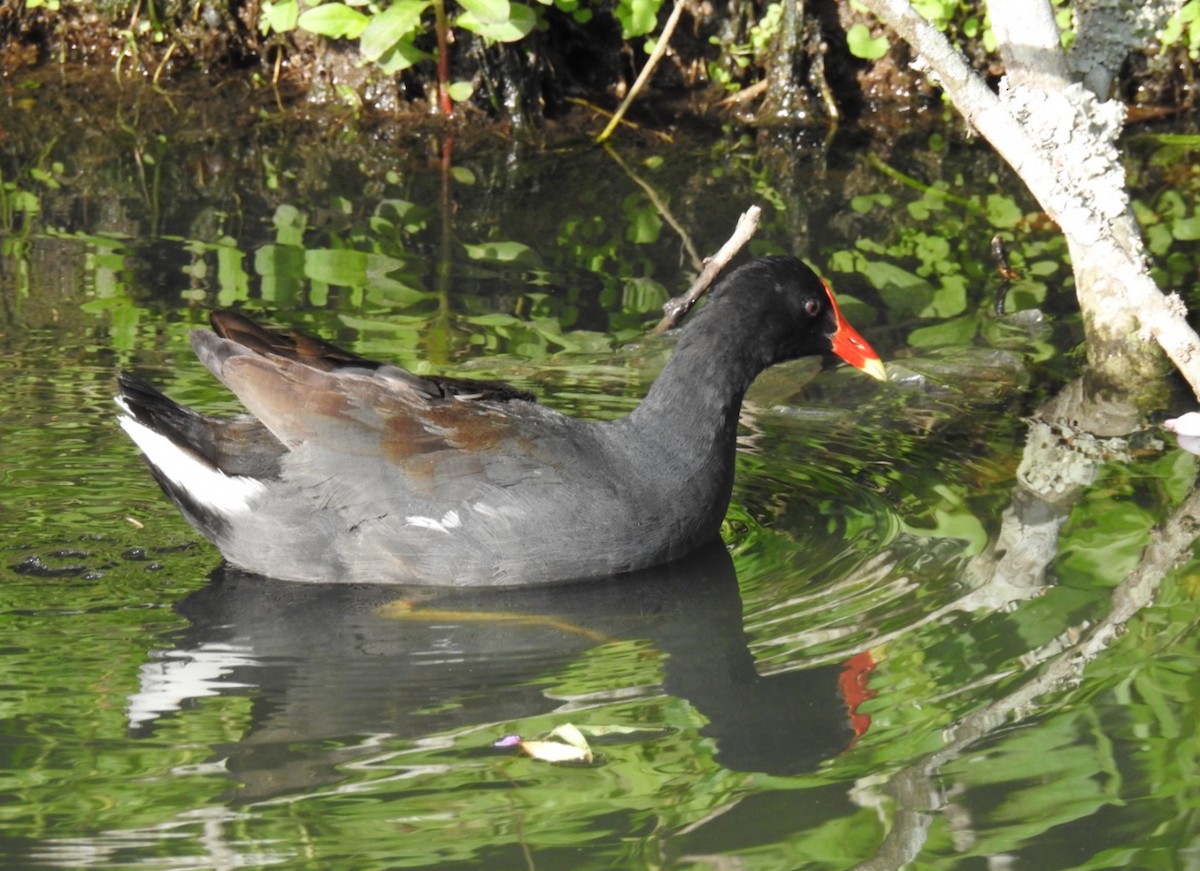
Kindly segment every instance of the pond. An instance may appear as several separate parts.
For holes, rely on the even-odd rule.
[[[40,93],[8,104],[1,145],[0,328],[0,864],[7,868],[899,868],[1194,868],[1200,865],[1200,744],[1194,507],[1195,458],[1154,425],[1112,439],[1043,430],[1031,417],[1077,377],[1079,328],[1064,244],[988,150],[949,128],[928,128],[883,144],[852,135],[622,137],[607,151],[565,136],[537,149],[496,135],[473,140],[340,119],[287,120],[201,104],[107,128],[53,125]],[[232,571],[162,495],[116,423],[115,375],[133,369],[185,404],[224,414],[239,407],[192,356],[187,337],[215,307],[233,307],[417,371],[501,378],[578,417],[614,418],[632,409],[669,353],[673,338],[650,335],[661,311],[753,203],[765,211],[751,251],[797,253],[830,278],[847,316],[890,364],[889,384],[803,360],[767,372],[744,406],[734,500],[716,545],[654,572],[525,592],[289,584]],[[1182,227],[1196,216],[1196,138],[1138,133],[1128,143],[1138,205],[1162,284],[1194,283],[1198,250]],[[1047,443],[1087,447],[1068,462],[1072,483],[1037,490]],[[990,245],[998,235],[1022,277],[1002,294]],[[539,739],[566,749],[582,734],[591,756],[562,764],[539,757]]]

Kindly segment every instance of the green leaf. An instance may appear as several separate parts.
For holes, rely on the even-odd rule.
[[[865,214],[869,212],[877,206],[885,208],[890,208],[894,204],[894,199],[891,195],[884,193],[873,193],[853,196],[849,204],[851,209],[855,212],[861,214]]]
[[[917,329],[909,335],[909,344],[918,348],[925,348],[968,344],[973,340],[978,330],[978,323],[975,316],[968,316]]]
[[[662,0],[620,0],[614,13],[622,28],[623,35],[626,39],[647,34],[654,30],[657,25],[657,14],[662,5]]]
[[[421,17],[430,4],[427,0],[401,0],[372,18],[363,30],[360,37],[360,50],[367,60],[377,62],[388,52],[395,49],[401,41],[410,38],[420,30]]]
[[[356,39],[363,33],[369,22],[368,16],[340,2],[331,2],[309,9],[299,16],[297,24],[300,28],[316,34],[330,38],[339,38]]]
[[[409,201],[395,198],[382,200],[376,207],[372,218],[387,222],[390,226],[399,228],[408,233],[415,233],[425,228],[427,224],[427,215],[424,209]]]
[[[278,2],[268,2],[264,4],[262,14],[262,29],[264,33],[273,31],[279,33],[287,32],[293,30],[296,26],[299,13],[298,0],[278,0]]]
[[[966,279],[960,275],[943,276],[941,285],[934,293],[931,301],[919,314],[923,317],[947,318],[959,315],[967,308]]]
[[[511,3],[506,0],[459,0],[465,11],[456,20],[457,26],[480,35],[486,40],[494,42],[515,42],[529,34],[537,25],[539,15],[532,8],[518,3]]]
[[[1172,225],[1171,232],[1175,239],[1181,241],[1193,241],[1200,240],[1200,217],[1194,216],[1188,218],[1182,218],[1175,221]]]
[[[915,314],[923,310],[931,301],[934,291],[932,285],[926,280],[909,271],[885,261],[868,261],[861,265],[861,271],[878,291],[891,312],[897,314]]]
[[[847,45],[852,55],[867,60],[878,60],[886,54],[889,48],[889,40],[884,36],[873,38],[868,27],[861,22],[852,26],[846,33]]]
[[[448,84],[447,91],[451,99],[456,102],[462,102],[468,100],[474,92],[474,86],[472,82],[468,81],[459,81]]]
[[[1006,228],[1015,226],[1023,217],[1022,212],[1012,197],[992,194],[986,197],[986,207],[988,218],[993,226]]]
[[[1153,254],[1161,256],[1168,252],[1175,243],[1170,229],[1162,224],[1154,224],[1146,229],[1147,246]]]
[[[403,39],[390,49],[384,52],[377,64],[384,73],[391,74],[404,70],[423,60],[429,59],[432,55],[420,50],[411,42]]]

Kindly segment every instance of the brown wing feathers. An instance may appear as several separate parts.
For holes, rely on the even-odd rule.
[[[321,371],[330,372],[351,368],[379,371],[391,380],[400,382],[430,400],[454,398],[499,401],[521,400],[536,401],[534,395],[502,382],[489,382],[458,378],[418,376],[400,368],[364,358],[317,338],[298,331],[283,331],[267,330],[235,311],[213,311],[209,319],[217,335],[235,342],[260,355],[281,357]]]

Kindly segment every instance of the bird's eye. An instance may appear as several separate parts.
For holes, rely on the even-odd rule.
[[[805,311],[808,316],[813,317],[819,313],[821,309],[820,301],[815,299],[808,299],[805,304]]]

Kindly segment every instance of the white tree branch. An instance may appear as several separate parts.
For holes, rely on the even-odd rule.
[[[1140,323],[1144,334],[1157,341],[1200,398],[1200,340],[1185,320],[1186,312],[1177,296],[1164,297],[1149,275],[1140,233],[1130,211],[1123,171],[1114,142],[1123,120],[1124,107],[1114,101],[1100,102],[1081,85],[1065,81],[1061,49],[1049,44],[1045,0],[1005,0],[989,4],[989,12],[1011,41],[1008,53],[1019,67],[1019,76],[1001,81],[1000,94],[994,93],[943,35],[914,10],[908,0],[860,0],[919,53],[917,63],[935,79],[967,121],[978,130],[1019,175],[1039,203],[1068,237],[1084,317],[1114,335],[1129,334],[1128,322]],[[1026,74],[1043,61],[1046,67],[1036,76]],[[1025,28],[1031,20],[1041,26]]]

